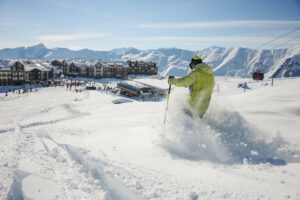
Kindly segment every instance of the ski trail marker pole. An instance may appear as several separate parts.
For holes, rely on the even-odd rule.
[[[167,113],[168,108],[168,104],[170,95],[171,87],[171,83],[169,86],[167,100],[165,112],[164,121],[164,125],[165,125]]]

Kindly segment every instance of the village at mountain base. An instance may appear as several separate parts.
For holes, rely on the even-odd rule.
[[[75,78],[75,77],[96,78],[116,78],[125,79],[129,77],[127,76],[132,74],[143,75],[157,75],[158,69],[156,63],[151,61],[147,62],[141,61],[120,60],[104,61],[98,60],[78,59],[73,59],[53,60],[52,62],[32,59],[22,60],[0,60],[0,85],[4,86],[7,85],[19,85],[27,83],[34,84],[51,79],[66,77]]]

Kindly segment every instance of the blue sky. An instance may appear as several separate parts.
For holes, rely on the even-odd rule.
[[[43,42],[48,47],[66,47],[72,49],[81,49],[85,48],[97,50],[108,50],[121,47],[134,47],[140,49],[149,49],[173,47],[191,50],[199,50],[213,46],[261,48],[265,49],[290,47],[300,43],[300,0],[177,0],[81,0],[0,0],[0,48],[10,48],[22,46],[29,46]],[[267,45],[261,46],[267,42],[281,35],[285,36]],[[292,34],[284,35],[293,30]]]

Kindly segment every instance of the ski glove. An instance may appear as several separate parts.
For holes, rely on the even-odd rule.
[[[171,85],[172,84],[174,80],[174,76],[169,76],[168,80],[168,84]]]

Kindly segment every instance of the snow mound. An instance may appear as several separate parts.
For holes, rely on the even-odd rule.
[[[192,119],[188,116],[183,114],[182,110],[186,106],[181,99],[186,97],[180,92],[175,91],[173,97],[179,103],[171,105],[174,109],[170,109],[168,115],[169,119],[167,124],[162,131],[161,144],[172,156],[195,161],[207,161],[224,164],[241,164],[245,163],[254,164],[269,163],[273,165],[284,165],[288,162],[300,162],[299,156],[300,152],[291,148],[290,144],[281,137],[279,133],[275,138],[267,138],[265,134],[246,121],[238,112],[226,110],[222,104],[217,98],[213,100],[205,116],[202,120],[200,118]]]

